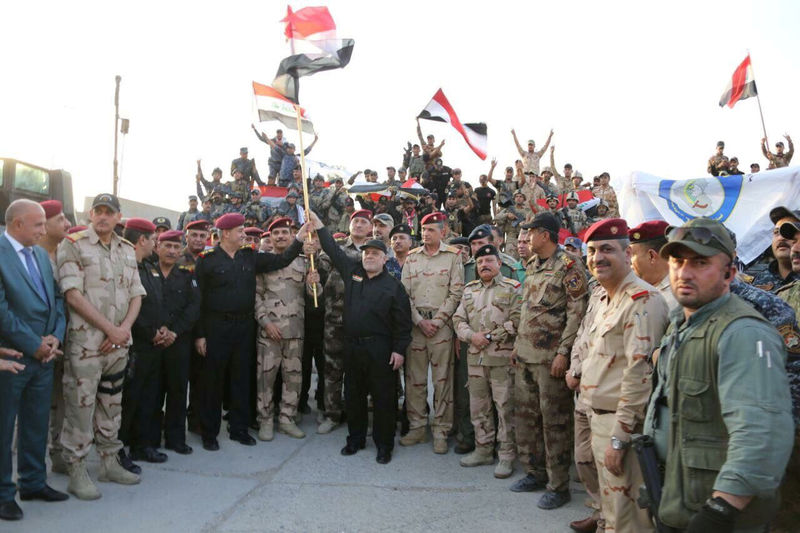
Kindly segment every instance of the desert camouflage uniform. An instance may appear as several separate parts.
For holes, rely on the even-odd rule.
[[[521,209],[515,206],[502,209],[495,217],[495,224],[505,235],[505,252],[516,260],[519,260],[517,245],[520,227],[525,221],[531,213],[530,210]]]
[[[102,354],[99,349],[106,336],[72,309],[69,317],[63,379],[65,403],[65,415],[61,441],[66,463],[78,463],[88,454],[93,440],[100,456],[115,455],[123,445],[118,438],[121,413],[122,385],[128,359],[128,345]],[[92,226],[86,230],[67,236],[59,246],[57,255],[60,288],[65,295],[71,290],[78,290],[99,313],[117,326],[125,319],[131,299],[146,295],[140,280],[133,244],[112,233],[109,247],[101,243]]]
[[[768,169],[771,169],[787,167],[790,163],[794,152],[793,142],[787,138],[788,146],[788,150],[780,155],[769,151],[763,142],[761,147],[763,155],[769,160],[769,164]]]
[[[713,176],[719,176],[720,171],[727,171],[729,162],[729,158],[724,155],[718,155],[716,154],[709,158],[707,169],[707,172]]]
[[[608,207],[607,215],[602,218],[612,218],[619,217],[619,206],[615,191],[610,185],[606,186],[597,186],[592,188],[592,194],[606,203]]]
[[[64,362],[64,357],[60,356],[54,360],[53,369],[53,389],[51,399],[51,405],[49,423],[49,442],[50,446],[49,453],[52,458],[57,457],[56,461],[60,459],[63,451],[60,441],[60,437],[63,426],[65,410],[63,388]],[[51,268],[56,282],[58,283],[59,279],[57,264],[50,257]],[[67,339],[65,338],[63,345]]]
[[[612,436],[629,443],[632,433],[642,433],[645,410],[651,390],[651,355],[659,343],[668,324],[668,307],[657,289],[640,279],[631,271],[618,286],[611,300],[603,290],[598,303],[595,318],[588,330],[589,340],[587,355],[582,364],[580,391],[582,399],[592,410],[591,419],[592,449],[597,466],[603,512],[606,522],[606,530],[646,532],[653,529],[646,512],[638,507],[636,500],[638,493],[637,488],[643,484],[642,476],[635,454],[629,448],[623,458],[623,476],[614,476],[604,466],[605,454]]]
[[[410,430],[424,431],[428,418],[426,413],[428,367],[430,364],[434,391],[433,411],[434,419],[432,425],[434,437],[445,439],[453,424],[453,358],[452,341],[453,333],[451,320],[463,293],[463,267],[459,248],[440,243],[439,249],[432,255],[427,255],[423,246],[410,251],[403,267],[402,282],[410,298],[413,324],[412,339],[406,361],[406,399]],[[429,320],[439,328],[431,339],[424,335],[418,325],[423,320]]]
[[[572,443],[572,419],[573,405],[572,394],[563,379],[550,376],[551,366],[557,354],[568,358],[587,305],[587,280],[583,267],[561,249],[557,249],[551,257],[541,261],[536,254],[527,262],[519,329],[514,348],[518,362],[515,380],[515,421],[518,455],[528,474],[532,474],[542,481],[547,480],[547,489],[558,492],[568,490]]]
[[[539,185],[538,180],[534,180],[525,181],[525,184],[520,187],[520,191],[525,194],[526,200],[525,208],[526,210],[526,217],[530,218],[534,215],[546,209],[538,203],[538,200],[546,200],[546,193],[543,187]]]
[[[515,455],[513,429],[513,392],[514,370],[510,364],[514,338],[518,329],[521,300],[521,284],[517,281],[498,274],[487,286],[479,279],[467,284],[458,308],[453,316],[453,321],[457,335],[462,344],[467,345],[468,381],[470,413],[475,435],[475,448],[487,454],[493,453],[496,439],[499,446],[498,456],[502,460],[514,461]],[[471,344],[472,335],[478,332],[489,332],[492,338],[488,346],[480,350]],[[492,405],[497,411],[498,425],[495,429]]]
[[[331,205],[332,195],[332,190],[322,187],[318,188],[314,187],[309,190],[309,208],[317,214],[321,221],[328,221],[328,212]]]
[[[325,220],[326,226],[332,234],[337,232],[339,223],[345,210],[345,200],[347,197],[347,193],[343,186],[338,192],[334,185],[330,189],[330,205],[327,212],[327,216]]]

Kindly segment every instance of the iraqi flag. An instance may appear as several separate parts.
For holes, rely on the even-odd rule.
[[[485,123],[474,123],[462,124],[446,97],[440,88],[425,108],[418,116],[419,118],[449,123],[452,126],[462,135],[469,146],[484,161],[487,155],[487,128]]]
[[[720,108],[727,105],[731,109],[738,101],[758,95],[752,69],[749,53],[736,69],[733,75],[721,97],[719,103]]]
[[[281,122],[286,128],[297,130],[296,110],[294,104],[272,87],[258,83],[254,81],[253,86],[255,102],[260,122],[273,121]],[[301,117],[302,131],[306,133],[314,133],[313,123],[307,118],[306,112],[301,106],[300,111]]]

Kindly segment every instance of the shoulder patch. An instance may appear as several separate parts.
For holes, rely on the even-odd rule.
[[[442,251],[445,251],[456,254],[460,254],[461,250],[461,249],[454,246],[448,245],[444,245]]]
[[[205,257],[212,254],[217,249],[215,248],[209,248],[202,251],[198,254],[198,257]]]
[[[194,265],[179,265],[178,268],[178,270],[187,271],[185,272],[193,273],[194,271]]]
[[[464,287],[475,286],[481,283],[481,281],[480,279],[476,279],[469,282]]]
[[[502,281],[514,287],[515,289],[520,287],[522,283],[515,279],[509,278],[504,276],[503,278],[502,276]]]
[[[245,244],[241,246],[240,249],[249,249],[254,251],[256,250],[255,245],[251,244]]]
[[[739,276],[741,280],[742,281],[746,283],[750,284],[754,281],[755,277],[747,274],[741,273],[740,272]]]
[[[649,292],[648,290],[644,290],[639,292],[638,292],[631,295],[631,299],[635,301],[649,296]]]
[[[413,249],[409,251],[409,254],[412,254],[421,252],[423,248],[424,247],[420,246],[418,247]]]
[[[568,254],[564,253],[561,257],[562,261],[566,266],[567,268],[571,268],[575,263],[575,260],[571,258]]]
[[[800,335],[794,326],[786,324],[779,327],[778,330],[784,341],[787,351],[794,354],[800,353]]]
[[[81,230],[83,231],[79,231],[72,234],[68,234],[65,238],[71,242],[75,242],[87,236],[87,234],[86,230]]]

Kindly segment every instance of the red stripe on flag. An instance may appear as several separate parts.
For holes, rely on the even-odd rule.
[[[255,95],[260,96],[277,99],[283,101],[292,106],[295,106],[294,102],[284,96],[276,89],[270,86],[253,81],[252,83]],[[301,117],[306,117],[306,112],[304,108],[300,106]]]
[[[291,6],[287,6],[287,16],[279,22],[286,22],[285,35],[287,39],[296,38],[301,39],[317,33],[335,30],[336,26],[334,21],[327,7],[305,7],[293,13]]]
[[[449,102],[443,93],[442,89],[439,89],[433,98],[448,114],[450,123],[463,137],[472,150],[481,158],[485,159],[487,154],[482,150],[471,143],[463,126]]]
[[[733,74],[732,78],[731,95],[728,104],[731,108],[741,97],[744,91],[747,80],[747,70],[750,65],[750,57],[749,53],[737,68]]]

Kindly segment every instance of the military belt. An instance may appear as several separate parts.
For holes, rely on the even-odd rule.
[[[592,411],[596,414],[598,415],[613,414],[617,412],[614,410],[607,410],[592,408]]]

